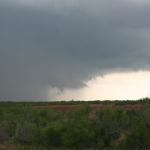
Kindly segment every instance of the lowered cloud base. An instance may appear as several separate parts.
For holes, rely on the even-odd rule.
[[[66,89],[77,89],[86,88],[88,81],[100,75],[108,75],[119,70],[120,71],[127,71],[150,70],[150,21],[149,17],[150,11],[150,5],[149,1],[136,1],[132,0],[128,1],[110,0],[97,0],[89,1],[85,0],[81,1],[55,0],[40,0],[35,2],[34,0],[29,1],[21,0],[2,0],[0,3],[0,58],[0,99],[7,99],[22,100],[37,99],[37,100],[53,98],[53,90],[64,91]],[[51,92],[49,92],[50,86],[52,90]]]
[[[97,78],[91,80],[86,83],[87,85],[86,87],[78,89],[66,89],[63,91],[59,91],[59,89],[53,88],[55,89],[50,89],[50,96],[54,95],[53,96],[53,100],[101,100],[136,100],[141,98],[148,97],[150,96],[150,91],[149,87],[150,83],[150,71],[139,71],[137,72],[125,72],[113,73],[103,76],[105,77],[100,76],[96,77]]]

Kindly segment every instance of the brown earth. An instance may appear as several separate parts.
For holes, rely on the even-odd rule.
[[[103,104],[90,104],[90,107],[92,111],[91,114],[95,114],[98,110],[108,108],[118,109],[116,108],[124,109],[125,111],[134,110],[139,110],[144,109],[144,105],[142,104],[131,104],[119,105]],[[58,104],[49,104],[47,105],[37,105],[33,106],[34,108],[43,109],[52,109],[66,113],[71,112],[71,111],[76,109],[80,107],[81,106],[83,105],[75,104],[62,104],[64,105]]]
[[[51,104],[53,105],[37,105],[33,106],[34,108],[43,109],[52,109],[63,112],[69,112],[76,109],[81,107],[83,105],[71,104],[64,104],[66,105],[62,104],[64,105],[58,104],[60,105],[56,104]],[[100,109],[102,109],[108,107],[108,104],[107,106],[102,104],[90,104],[90,108],[94,111],[96,111]],[[110,104],[109,107],[111,106]]]

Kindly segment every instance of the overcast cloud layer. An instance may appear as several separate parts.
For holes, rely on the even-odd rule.
[[[99,74],[103,74],[115,71],[116,70],[126,71],[135,70],[150,70],[150,64],[150,3],[146,0],[94,0],[41,0],[1,0],[0,3],[0,99],[14,100],[29,99],[47,99],[47,93],[50,87],[62,90],[65,88],[77,88],[85,86],[85,82]]]

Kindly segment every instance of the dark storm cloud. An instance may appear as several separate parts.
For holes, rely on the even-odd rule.
[[[55,6],[51,1],[41,0],[39,5],[33,1],[27,1],[30,3],[20,3],[16,0],[12,2],[8,0],[0,2],[0,99],[47,99],[47,92],[50,87],[56,87],[63,90],[65,88],[76,88],[84,86],[85,81],[98,74],[103,74],[114,71],[117,69],[124,70],[140,70],[149,69],[150,63],[150,21],[149,17],[150,11],[150,7],[149,3],[145,4],[141,2],[141,4],[129,1],[123,2],[116,0],[99,0],[75,2],[71,0],[71,2],[63,0],[63,8],[60,4],[60,1],[56,0]]]

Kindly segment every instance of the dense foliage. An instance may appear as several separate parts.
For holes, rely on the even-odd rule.
[[[138,150],[146,150],[150,149],[150,104],[149,99],[145,99],[137,102],[115,102],[113,107],[111,102],[102,103],[108,106],[106,108],[100,109],[93,115],[91,115],[91,109],[88,103],[79,102],[80,106],[76,109],[68,113],[65,113],[51,109],[37,108],[32,106],[37,105],[43,105],[40,103],[0,103],[0,149],[5,150],[10,149],[14,150],[37,149],[44,150],[56,148],[67,149],[65,148],[84,149],[114,149],[123,150],[127,149]],[[137,109],[126,110],[120,107],[116,106],[121,105],[130,104],[133,105],[137,103],[144,105],[144,109]]]

